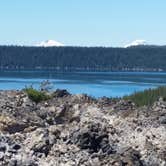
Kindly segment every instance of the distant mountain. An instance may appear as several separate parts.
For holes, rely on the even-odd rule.
[[[42,41],[42,42],[36,45],[36,46],[41,47],[58,47],[63,46],[65,45],[61,43],[53,40],[45,40],[47,41]]]
[[[144,40],[136,40],[124,46],[124,48],[135,46],[146,45],[147,45],[147,42]]]

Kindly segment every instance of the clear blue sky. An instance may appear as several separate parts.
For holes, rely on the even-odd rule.
[[[13,44],[32,45],[44,40],[51,39],[64,43],[65,45],[96,46],[122,46],[129,43],[134,40],[139,39],[143,39],[152,44],[166,45],[166,0],[0,0],[0,44]]]

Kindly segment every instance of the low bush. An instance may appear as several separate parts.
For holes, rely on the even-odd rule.
[[[149,89],[142,92],[137,92],[131,95],[127,96],[124,97],[124,99],[133,101],[137,106],[141,106],[148,105],[148,106],[152,104],[156,101],[161,97],[165,100],[166,100],[166,86],[162,86],[160,87],[159,87],[155,89]]]
[[[28,87],[30,88],[25,88],[25,91],[30,99],[35,102],[38,103],[42,101],[47,100],[51,97],[44,92],[37,90],[32,87]]]

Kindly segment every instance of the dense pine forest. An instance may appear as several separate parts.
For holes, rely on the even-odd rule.
[[[125,48],[115,48],[93,47],[49,47],[45,48],[41,47],[32,47],[10,46],[0,46],[0,68],[3,69],[43,69],[66,70],[83,70],[90,71],[88,70],[95,71],[166,71],[166,46],[141,46]]]

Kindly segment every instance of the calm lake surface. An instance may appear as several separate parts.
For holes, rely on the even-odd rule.
[[[25,88],[25,86],[33,85],[37,89],[43,80],[49,80],[53,85],[54,89],[58,88],[62,89],[66,89],[73,94],[86,93],[89,95],[96,97],[100,97],[104,96],[111,97],[119,97],[133,93],[137,91],[143,91],[144,89],[153,88],[163,85],[166,85],[166,73],[160,72],[162,73],[154,72],[65,72],[43,71],[0,71],[0,89],[3,90],[20,89]]]

